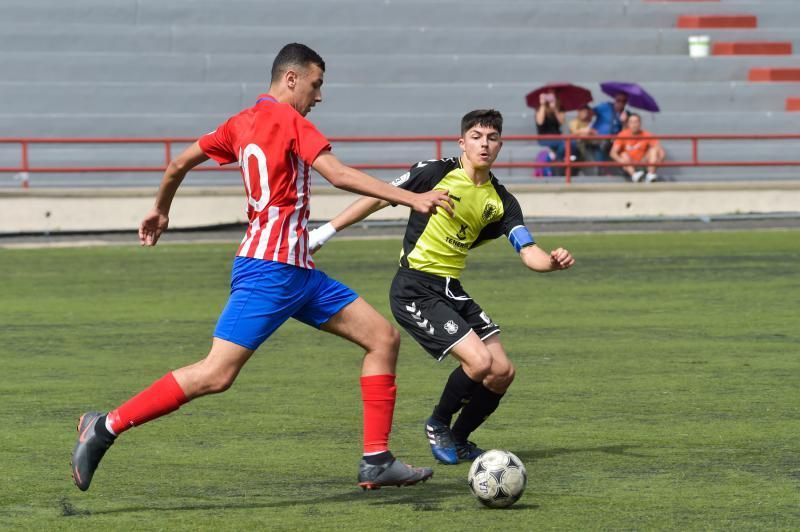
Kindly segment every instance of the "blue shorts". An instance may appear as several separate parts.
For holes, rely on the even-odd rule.
[[[215,337],[255,350],[281,325],[291,317],[318,328],[359,296],[354,291],[318,270],[302,268],[283,263],[243,257],[236,257],[233,265],[230,297],[217,323],[214,333]]]

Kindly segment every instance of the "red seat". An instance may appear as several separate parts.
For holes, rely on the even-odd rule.
[[[740,41],[742,42],[714,42],[712,48],[712,55],[791,55],[793,51],[791,42]]]
[[[790,97],[786,99],[786,111],[800,111],[800,97]]]
[[[718,15],[682,15],[678,17],[677,24],[678,28],[757,28],[757,18],[755,15],[743,14],[720,14]]]
[[[751,68],[748,77],[749,81],[768,82],[775,82],[790,81],[795,82],[800,81],[800,68],[787,68]]]

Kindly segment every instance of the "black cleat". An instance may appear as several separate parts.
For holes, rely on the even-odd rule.
[[[458,456],[450,427],[447,425],[438,421],[431,417],[425,422],[425,430],[426,436],[429,442],[432,454],[436,460],[445,465],[453,465],[458,463]]]
[[[404,464],[392,457],[389,461],[383,464],[375,465],[368,464],[363,458],[359,465],[358,485],[364,490],[373,490],[388,486],[407,486],[426,481],[434,475],[432,469],[423,467],[415,467]]]
[[[465,442],[457,442],[455,445],[457,454],[460,461],[473,461],[482,454],[484,453],[484,450],[478,447],[474,442],[467,441]]]
[[[87,412],[80,417],[77,428],[79,435],[78,440],[72,452],[71,462],[72,476],[75,484],[80,490],[85,491],[89,488],[91,481],[100,461],[108,449],[113,443],[114,439],[98,433],[96,426],[99,419],[103,417],[103,413],[95,412]]]

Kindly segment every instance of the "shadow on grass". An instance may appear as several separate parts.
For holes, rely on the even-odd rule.
[[[400,505],[409,506],[416,511],[437,511],[441,509],[442,502],[452,497],[462,497],[469,492],[465,484],[444,481],[437,483],[435,478],[423,485],[401,488],[384,488],[380,490],[366,492],[354,487],[332,495],[319,496],[309,495],[307,499],[277,500],[257,500],[239,503],[228,500],[205,503],[185,503],[131,506],[94,511],[74,506],[65,497],[60,502],[63,517],[85,517],[93,515],[106,515],[158,511],[189,511],[273,508],[285,508],[295,506],[313,506],[326,503],[359,503],[373,505]],[[646,455],[629,451],[637,446],[621,444],[607,446],[521,450],[514,453],[525,463],[570,454],[596,452],[640,458],[650,458]],[[513,505],[508,511],[539,509],[539,504],[522,504]]]
[[[363,491],[355,487],[332,495],[316,496],[310,494],[307,499],[249,501],[238,503],[228,500],[205,503],[185,503],[131,506],[93,511],[76,507],[64,498],[60,502],[63,517],[84,517],[92,515],[106,515],[158,511],[191,511],[253,509],[264,508],[285,508],[295,506],[313,506],[326,503],[360,503],[372,505],[400,505],[409,506],[416,511],[437,511],[441,509],[442,502],[452,497],[462,497],[469,492],[465,484],[444,481],[439,483],[434,479],[424,485],[401,488],[385,488],[374,491]],[[650,458],[646,455],[629,451],[637,446],[621,444],[607,446],[521,450],[514,453],[525,463],[570,454],[596,452],[640,458]],[[517,504],[508,509],[512,511],[538,509],[538,504]]]
[[[515,451],[515,454],[524,462],[545,459],[568,454],[584,453],[599,452],[608,454],[619,455],[641,458],[651,458],[647,455],[631,452],[628,449],[636,449],[637,446],[620,444],[622,445],[615,445],[591,447],[561,448]]]
[[[355,486],[331,495],[318,496],[310,495],[306,499],[278,500],[271,500],[266,493],[263,499],[237,503],[230,500],[220,500],[219,502],[140,505],[99,510],[90,510],[78,508],[65,499],[61,501],[62,515],[66,517],[85,517],[93,515],[107,515],[144,512],[258,509],[312,506],[328,503],[358,503],[372,505],[406,505],[417,511],[440,511],[442,502],[452,497],[463,497],[469,493],[466,483],[455,483],[444,481],[437,484],[435,479],[422,485],[400,488],[385,488],[373,491],[363,491]],[[531,504],[519,504],[518,509],[536,509],[539,505]]]

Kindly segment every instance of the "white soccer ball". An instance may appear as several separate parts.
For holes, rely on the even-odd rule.
[[[511,506],[523,495],[527,482],[527,473],[524,465],[518,457],[510,452],[502,450],[488,450],[475,459],[468,473],[468,484],[472,492],[481,503],[492,508],[503,508]]]

